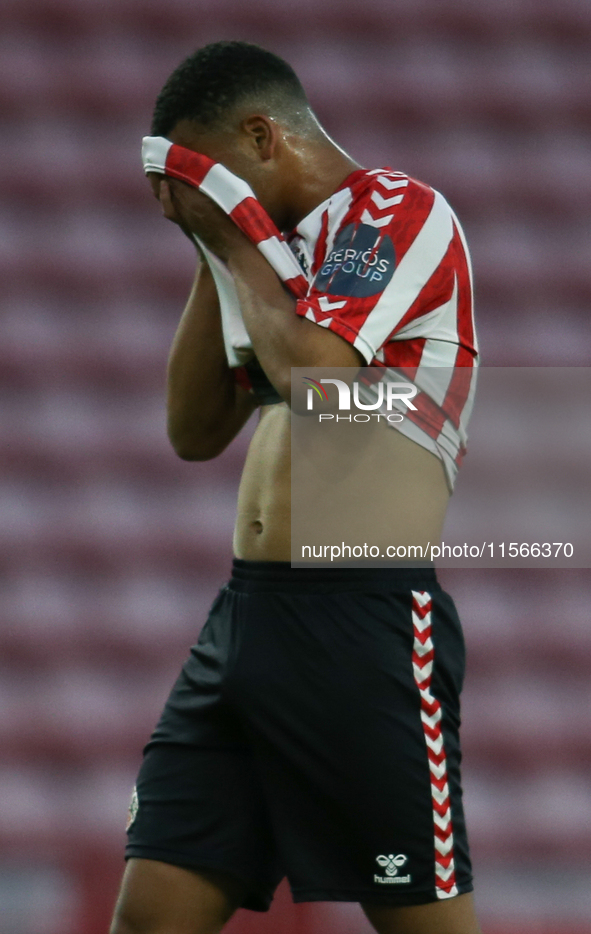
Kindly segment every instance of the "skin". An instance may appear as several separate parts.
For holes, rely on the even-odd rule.
[[[165,217],[178,225],[192,240],[193,231],[227,264],[234,278],[245,323],[261,366],[284,402],[260,408],[258,425],[250,445],[240,485],[234,543],[235,556],[246,559],[290,561],[290,418],[292,366],[322,366],[356,368],[365,364],[357,351],[339,336],[295,314],[295,302],[266,261],[229,218],[204,195],[180,181],[153,174],[148,178]],[[222,128],[213,130],[182,120],[168,136],[174,142],[213,158],[247,181],[278,228],[286,233],[330,195],[359,166],[326,135],[311,113],[302,115],[296,132],[288,121],[269,109],[256,109],[248,103],[232,112]],[[199,262],[195,282],[172,345],[168,367],[168,435],[177,454],[188,461],[215,458],[235,436],[257,407],[252,396],[237,385],[225,359],[216,289],[206,263]],[[110,934],[213,934],[220,931],[245,894],[238,880],[222,875],[195,871],[152,860],[129,860]],[[388,544],[433,542],[439,540],[449,494],[441,464],[433,455],[393,430],[389,430],[383,470],[397,482],[388,484],[388,502],[380,501],[374,520],[375,536]],[[362,908],[379,934],[479,934],[471,894],[425,905],[394,908],[363,903]]]

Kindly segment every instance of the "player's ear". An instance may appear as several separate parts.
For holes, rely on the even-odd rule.
[[[258,157],[262,161],[268,161],[273,158],[279,137],[279,130],[277,125],[273,119],[265,115],[252,115],[242,120],[242,130],[246,135],[253,149]]]

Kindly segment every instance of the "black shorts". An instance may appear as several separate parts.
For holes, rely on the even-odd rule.
[[[146,748],[134,798],[126,857],[143,857],[191,868],[223,871],[249,884],[243,907],[266,911],[281,878],[288,876],[294,901],[352,901],[398,905],[426,903],[473,890],[460,784],[459,699],[464,673],[464,639],[452,599],[438,586],[433,569],[292,569],[288,563],[235,561],[231,580],[216,597],[208,619],[168,699],[160,721]]]

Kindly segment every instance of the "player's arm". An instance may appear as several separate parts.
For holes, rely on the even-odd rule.
[[[257,405],[254,397],[236,383],[233,371],[228,367],[223,340],[217,290],[207,263],[202,261],[199,266],[193,288],[172,343],[167,370],[167,419],[168,435],[175,452],[182,458],[188,460],[206,460],[217,456],[238,433]]]
[[[238,242],[228,254],[227,263],[232,273],[239,298],[245,325],[260,363],[270,381],[285,401],[291,403],[291,367],[340,367],[357,369],[365,364],[361,354],[340,336],[296,314],[296,299],[287,292],[279,278],[256,247],[244,238],[243,242]]]
[[[258,360],[271,383],[286,402],[291,402],[291,367],[357,367],[365,365],[361,354],[340,336],[296,314],[296,299],[288,292],[275,272],[253,243],[240,231],[233,221],[202,193],[179,181],[168,179],[159,191],[165,216],[180,221],[185,230],[197,232],[216,255],[226,262],[233,276],[245,325],[251,339]]]
[[[224,346],[219,303],[215,283],[207,263],[200,257],[194,284],[173,340],[167,366],[167,427],[169,439],[176,453],[184,460],[207,460],[219,455],[240,430],[257,405],[255,398],[235,381],[235,375],[228,365]],[[150,173],[148,177],[155,197],[162,203],[164,215],[179,226],[195,246],[192,233],[171,201],[168,186],[158,174]]]

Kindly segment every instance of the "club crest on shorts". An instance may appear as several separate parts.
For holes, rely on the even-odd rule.
[[[137,815],[139,807],[139,801],[136,787],[134,787],[132,794],[131,799],[128,810],[127,822],[126,827],[126,831],[130,829]]]
[[[381,884],[396,883],[400,884],[409,883],[411,880],[411,875],[402,876],[398,875],[398,870],[407,863],[408,857],[404,854],[380,855],[376,857],[376,861],[381,867],[385,869],[386,877],[374,874],[374,881]]]

